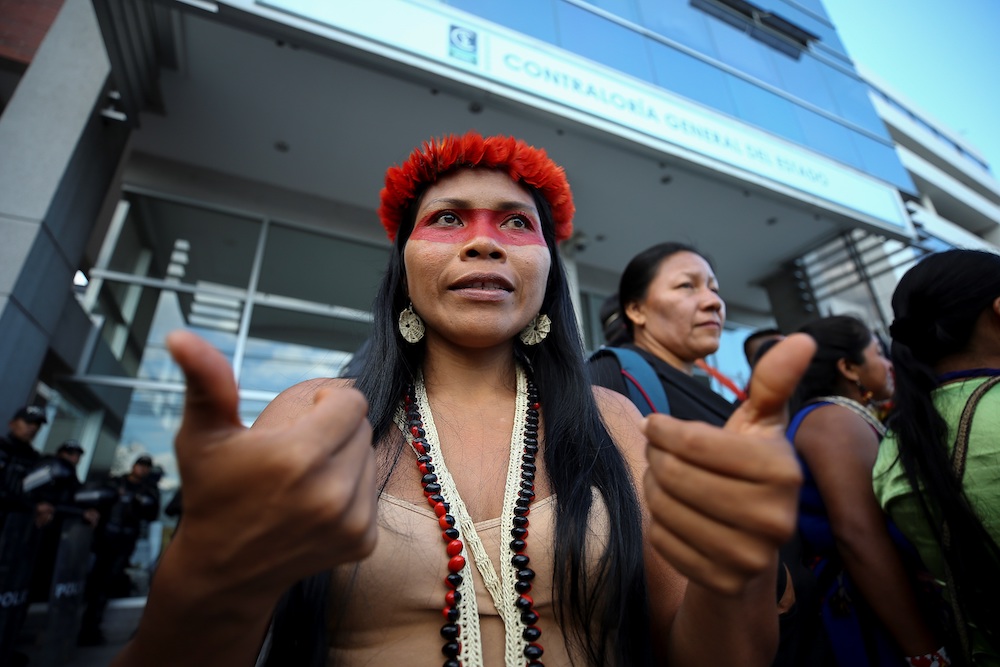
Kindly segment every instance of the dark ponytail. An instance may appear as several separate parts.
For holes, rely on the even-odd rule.
[[[932,393],[939,383],[933,366],[942,359],[965,350],[981,315],[1000,294],[1000,255],[973,250],[956,250],[930,255],[905,274],[891,299],[895,318],[890,330],[892,337],[891,353],[896,377],[895,408],[888,421],[898,443],[899,458],[953,577],[953,597],[964,618],[973,620],[994,649],[1000,652],[1000,548],[970,503],[952,469],[948,425],[935,407]],[[947,524],[951,542],[945,546],[941,527]]]

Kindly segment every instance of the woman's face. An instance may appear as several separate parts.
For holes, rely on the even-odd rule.
[[[874,401],[886,400],[892,397],[894,389],[894,381],[892,371],[892,363],[884,354],[883,349],[877,338],[873,336],[868,346],[864,349],[862,363],[856,367],[859,383],[867,390],[872,392]]]
[[[429,343],[436,337],[442,337],[457,345],[480,348],[508,342],[540,311],[551,263],[550,253],[543,238],[539,214],[529,191],[499,171],[466,169],[448,175],[429,187],[420,200],[413,230],[403,251],[409,296],[416,311],[425,321]]]
[[[644,300],[629,304],[626,309],[627,316],[633,321],[635,343],[680,368],[687,368],[697,360],[712,354],[718,349],[723,324],[725,320],[725,305],[718,293],[718,282],[708,262],[698,254],[680,250],[662,261],[648,289]]]

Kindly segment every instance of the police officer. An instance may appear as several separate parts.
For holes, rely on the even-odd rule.
[[[75,498],[82,486],[77,474],[77,467],[84,451],[77,440],[68,440],[61,444],[54,455],[44,456],[36,468],[25,477],[23,486],[26,494],[38,503],[47,503],[55,509],[55,519],[43,529],[37,553],[29,601],[41,601],[47,599],[64,520],[68,511],[79,515],[83,521],[93,527],[97,525],[100,515],[96,507],[81,507]]]
[[[153,464],[152,460],[147,454],[137,458],[128,474],[110,479],[105,485],[116,492],[113,504],[102,509],[101,518],[94,536],[93,544],[94,562],[86,583],[85,599],[86,605],[78,641],[79,645],[100,645],[106,643],[101,628],[103,614],[115,583],[121,580],[135,548],[143,522],[156,519],[160,510],[160,496],[157,486],[149,480]]]
[[[48,422],[44,411],[40,406],[30,405],[19,408],[9,422],[7,435],[0,438],[0,512],[25,511],[31,507],[22,489],[23,479],[38,463],[42,456],[31,444],[43,424]],[[38,514],[35,519],[42,526],[51,519],[51,506],[37,508]]]

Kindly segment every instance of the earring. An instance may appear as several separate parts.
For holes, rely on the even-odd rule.
[[[871,390],[867,390],[861,382],[860,380],[856,381],[856,385],[858,389],[861,394],[861,401],[863,405],[868,405],[873,401],[874,394]]]
[[[538,344],[546,338],[551,328],[551,320],[546,314],[537,314],[519,334],[519,338],[524,344],[529,346]]]
[[[398,328],[403,339],[409,343],[414,344],[423,339],[425,332],[425,327],[423,322],[419,315],[415,313],[411,302],[400,314],[398,322]]]

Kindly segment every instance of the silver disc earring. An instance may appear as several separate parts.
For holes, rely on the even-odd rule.
[[[403,339],[409,343],[414,344],[422,340],[425,334],[425,328],[423,320],[414,312],[411,302],[400,314],[398,322],[398,328]]]
[[[520,340],[526,345],[536,345],[545,339],[550,331],[551,327],[551,319],[546,315],[540,313],[534,317],[524,329],[519,334]]]

